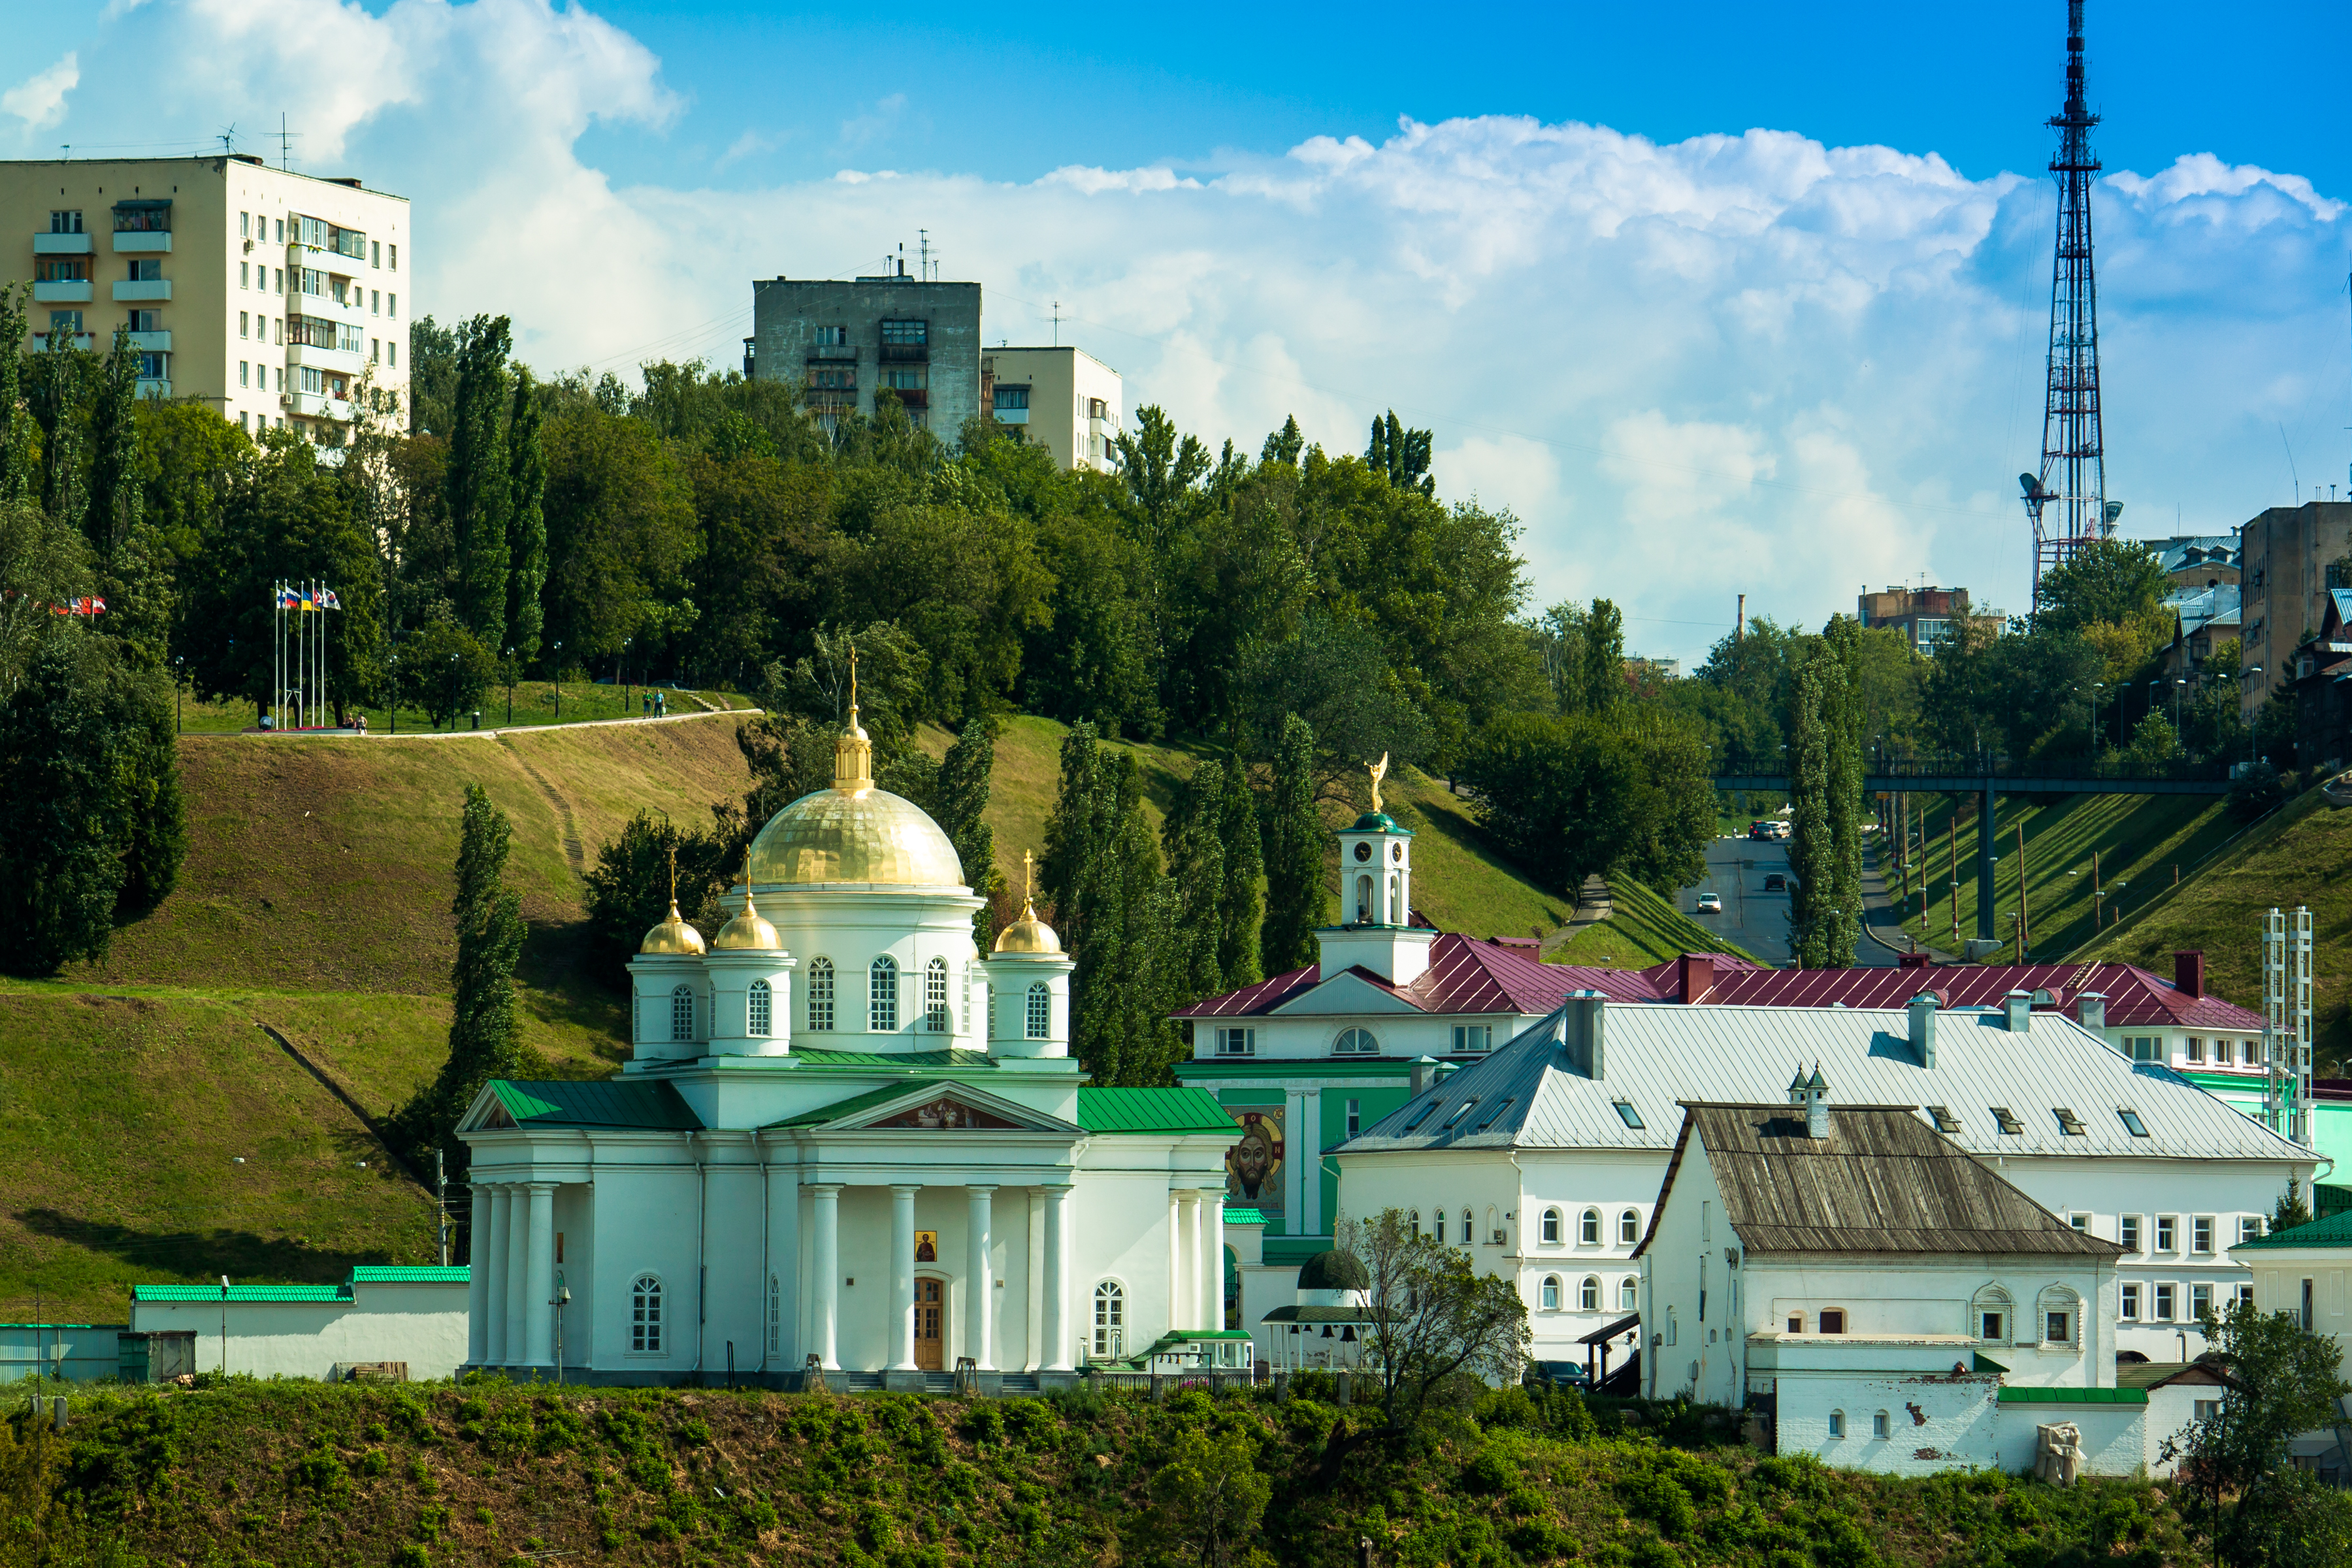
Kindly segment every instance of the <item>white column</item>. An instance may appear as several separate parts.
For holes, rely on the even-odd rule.
[[[509,1232],[512,1221],[512,1189],[501,1184],[488,1188],[491,1204],[491,1220],[477,1253],[488,1278],[486,1292],[486,1365],[503,1366],[507,1360],[507,1300],[509,1293]]]
[[[552,1200],[554,1183],[532,1183],[528,1185],[527,1266],[524,1281],[523,1304],[526,1320],[526,1360],[532,1368],[553,1366],[553,1250]]]
[[[1223,1307],[1225,1279],[1222,1191],[1211,1189],[1202,1193],[1203,1215],[1202,1258],[1202,1326],[1215,1331],[1225,1329]]]
[[[1172,1190],[1169,1193],[1166,1215],[1166,1258],[1168,1268],[1164,1322],[1170,1331],[1177,1327],[1182,1299],[1182,1218],[1180,1194]],[[1140,1331],[1142,1324],[1131,1323],[1130,1328]]]
[[[838,1196],[842,1189],[838,1184],[817,1184],[811,1187],[813,1200],[811,1271],[814,1275],[812,1352],[820,1356],[820,1365],[826,1370],[837,1370],[837,1333],[840,1279],[838,1251]]]
[[[890,1279],[892,1323],[890,1367],[895,1370],[915,1369],[914,1313],[915,1198],[919,1186],[896,1184],[891,1187],[892,1205]]]
[[[475,1184],[471,1189],[471,1221],[467,1235],[469,1266],[467,1363],[474,1366],[485,1365],[488,1351],[489,1271],[488,1258],[492,1224],[493,1200],[491,1190],[486,1184]]]
[[[992,1194],[996,1189],[991,1185],[968,1185],[965,1354],[971,1357],[977,1370],[993,1370],[990,1331],[993,1306],[990,1256]]]
[[[1297,1138],[1288,1144],[1298,1152],[1303,1190],[1302,1215],[1303,1234],[1325,1235],[1326,1223],[1322,1209],[1322,1179],[1320,1152],[1320,1089],[1307,1089],[1301,1093],[1302,1121]]]
[[[1207,1325],[1197,1316],[1202,1278],[1202,1200],[1200,1192],[1188,1190],[1178,1194],[1181,1225],[1180,1257],[1182,1266],[1174,1311],[1171,1315],[1171,1328],[1197,1329]]]
[[[527,1363],[529,1315],[526,1302],[529,1266],[529,1195],[523,1184],[514,1184],[508,1188],[509,1216],[506,1231],[508,1243],[505,1284],[505,1328],[506,1364],[511,1367]]]
[[[1070,1298],[1069,1264],[1071,1250],[1069,1186],[1045,1187],[1044,1288],[1041,1337],[1044,1342],[1037,1362],[1044,1370],[1066,1371],[1072,1367],[1072,1336],[1069,1320]]]
[[[1284,1230],[1286,1235],[1297,1236],[1309,1233],[1306,1218],[1305,1182],[1301,1178],[1309,1163],[1306,1151],[1308,1141],[1306,1131],[1306,1100],[1304,1092],[1293,1089],[1286,1093],[1284,1131],[1284,1158],[1283,1199],[1285,1205]]]

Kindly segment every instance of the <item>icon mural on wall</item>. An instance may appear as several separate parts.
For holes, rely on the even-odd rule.
[[[1227,1151],[1228,1200],[1238,1205],[1253,1206],[1270,1216],[1283,1213],[1284,1106],[1226,1107],[1242,1135]]]
[[[933,1230],[918,1230],[915,1234],[915,1262],[919,1263],[937,1263],[939,1259],[938,1246],[938,1232]]]

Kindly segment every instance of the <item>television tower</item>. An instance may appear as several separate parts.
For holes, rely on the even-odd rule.
[[[2086,108],[2083,0],[2068,0],[2067,90],[2063,113],[2047,122],[2060,132],[2060,149],[2049,166],[2060,187],[2051,310],[2045,420],[2040,473],[2019,476],[2033,534],[2033,595],[2038,605],[2042,577],[2090,542],[2112,534],[2121,505],[2108,503],[2105,496],[2091,206],[2092,181],[2102,166],[2091,153],[2089,132],[2100,120]]]

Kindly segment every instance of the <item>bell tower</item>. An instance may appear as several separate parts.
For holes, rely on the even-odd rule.
[[[1363,967],[1394,984],[1407,984],[1426,970],[1433,931],[1413,926],[1412,897],[1412,833],[1386,813],[1380,788],[1389,764],[1386,755],[1370,766],[1372,807],[1339,834],[1339,926],[1319,932],[1324,977],[1350,967]]]

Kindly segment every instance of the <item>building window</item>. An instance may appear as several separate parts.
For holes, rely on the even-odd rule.
[[[239,311],[239,337],[243,339],[249,337],[248,327],[249,312]]]
[[[1927,1108],[1932,1122],[1938,1131],[1948,1134],[1956,1134],[1962,1131],[1959,1121],[1945,1106],[1931,1106]]]
[[[1000,384],[992,387],[992,407],[1000,418],[1005,414],[1017,412],[1025,417],[1030,406],[1030,386]]]
[[[239,386],[249,386],[249,362],[239,361]]]
[[[1540,1228],[1540,1238],[1545,1244],[1557,1245],[1561,1239],[1561,1212],[1556,1208],[1549,1208],[1542,1215]]]
[[[2126,1254],[2136,1255],[2141,1251],[2142,1219],[2137,1214],[2119,1216],[2119,1241]]]
[[[2001,1135],[2012,1136],[2022,1135],[2022,1124],[2007,1107],[1989,1107]]]
[[[847,346],[846,325],[826,325],[814,328],[816,346],[826,347]]]
[[[781,1282],[779,1275],[772,1274],[769,1283],[767,1332],[767,1354],[772,1361],[781,1355],[781,1331],[782,1314]]]
[[[1832,1439],[1843,1439],[1845,1436],[1845,1422],[1844,1412],[1833,1409],[1828,1415],[1828,1436]]]
[[[2241,1215],[2238,1224],[2238,1243],[2242,1244],[2261,1238],[2264,1232],[2264,1220],[2259,1215]]]
[[[1215,1051],[1218,1056],[1232,1057],[1249,1057],[1255,1055],[1255,1029],[1219,1027],[1215,1032]]]
[[[2053,1286],[2042,1291],[2039,1305],[2043,1343],[2051,1345],[2066,1345],[2074,1342],[2079,1300],[2072,1290],[2063,1286]]]
[[[1345,1135],[1351,1138],[1360,1132],[1361,1120],[1360,1099],[1351,1098],[1345,1100]]]
[[[2150,1136],[2143,1120],[2137,1111],[2129,1108],[2119,1108],[2118,1116],[2131,1136],[2137,1138],[2147,1138]]]
[[[252,269],[251,264],[245,262],[239,262],[239,289],[247,289],[253,286],[250,276]]]
[[[1441,1131],[1449,1131],[1461,1122],[1478,1103],[1478,1097],[1473,1096],[1464,1101],[1441,1127]]]
[[[1558,1276],[1546,1276],[1541,1282],[1539,1299],[1541,1310],[1558,1310],[1560,1304],[1560,1281]]]
[[[1600,1244],[1601,1218],[1599,1209],[1587,1209],[1581,1215],[1580,1225],[1580,1245],[1595,1246]]]
[[[925,967],[925,1026],[931,1033],[947,1033],[950,1027],[949,1006],[948,967],[944,957],[934,957]]]
[[[884,368],[880,374],[880,384],[895,391],[927,391],[928,380],[928,369],[924,366],[892,366]]]
[[[84,232],[83,216],[80,211],[53,211],[49,215],[49,232],[53,234],[79,234]]]
[[[832,1031],[835,1027],[835,973],[832,960],[820,955],[812,962],[807,983],[807,1027],[812,1031]]]
[[[1580,1284],[1579,1310],[1593,1312],[1600,1310],[1601,1283],[1597,1277],[1588,1277]]]
[[[36,282],[88,282],[89,263],[84,259],[64,260],[40,261],[36,263]]]
[[[2068,1222],[2076,1234],[2088,1235],[2088,1226],[2091,1216],[2083,1213],[2070,1213]]]
[[[2186,1061],[2190,1064],[2202,1064],[2205,1060],[2204,1040],[2198,1037],[2188,1037],[2186,1043]]]
[[[694,1038],[694,998],[691,987],[679,984],[671,994],[671,1041],[676,1042],[691,1042]]]
[[[2200,1399],[2192,1401],[2192,1415],[2194,1419],[2200,1422],[2210,1422],[2218,1420],[2221,1402],[2216,1399]]]
[[[1096,1287],[1093,1297],[1093,1352],[1097,1357],[1115,1358],[1122,1354],[1124,1314],[1123,1289],[1116,1282],[1105,1281]]]
[[[922,347],[928,344],[928,321],[913,320],[883,320],[880,324],[881,341],[885,346]]]
[[[648,1273],[637,1276],[633,1283],[630,1332],[631,1353],[657,1354],[664,1351],[662,1283],[657,1276]]]
[[[1472,1245],[1475,1241],[1474,1217],[1471,1209],[1465,1208],[1461,1213],[1460,1241],[1465,1246]]]
[[[1872,1435],[1874,1439],[1885,1440],[1890,1436],[1890,1417],[1886,1411],[1882,1410],[1874,1413],[1872,1418]]]
[[[1825,1335],[1844,1333],[1846,1316],[1843,1310],[1833,1309],[1824,1309],[1819,1314],[1819,1332]]]
[[[2198,1255],[2210,1255],[2215,1250],[2214,1244],[2215,1222],[2211,1216],[2195,1216],[2192,1226],[2192,1252]]]
[[[1453,1032],[1453,1052],[1457,1055],[1484,1054],[1491,1049],[1492,1027],[1486,1025],[1454,1026]]]
[[[1621,1280],[1619,1294],[1620,1301],[1619,1310],[1623,1312],[1632,1312],[1638,1310],[1638,1280],[1636,1277],[1628,1276]]]
[[[2169,1322],[2175,1319],[2176,1287],[2169,1283],[2157,1283],[2152,1289],[2152,1318],[2154,1321]]]
[[[2125,1038],[2126,1054],[2135,1062],[2160,1062],[2164,1060],[2163,1039],[2162,1036],[2132,1036]]]
[[[2155,1234],[2156,1250],[2160,1253],[2172,1253],[2177,1251],[2177,1216],[2160,1215],[2157,1217]]]
[[[1641,1221],[1637,1210],[1628,1209],[1621,1213],[1619,1226],[1620,1244],[1629,1246],[1639,1243],[1641,1234]]]
[[[2140,1319],[2141,1288],[2138,1283],[2127,1282],[2120,1285],[2120,1320],[2128,1322],[2136,1322]]]
[[[869,975],[869,1030],[876,1032],[893,1032],[898,1027],[898,968],[891,955],[884,954],[872,961]]]
[[[2195,1283],[2190,1286],[2189,1303],[2191,1319],[2200,1321],[2212,1310],[2212,1286],[2208,1283]]]
[[[2236,1286],[2234,1299],[2238,1304],[2252,1308],[2254,1301],[2253,1288],[2250,1282],[2242,1282]]]
[[[1050,1030],[1050,990],[1046,984],[1041,981],[1032,983],[1026,994],[1024,1026],[1025,1038],[1038,1040],[1048,1038]]]
[[[772,1033],[772,992],[770,983],[764,979],[755,979],[748,990],[748,1033],[753,1037],[766,1037]]]
[[[397,300],[398,297],[396,292],[387,292],[386,297],[385,316],[389,319],[397,317]]]
[[[396,243],[388,244],[388,270],[396,271],[398,267],[398,251]]]
[[[1626,1128],[1630,1130],[1643,1130],[1644,1124],[1635,1108],[1628,1101],[1620,1100],[1612,1102],[1613,1108]]]
[[[1333,1048],[1333,1054],[1340,1056],[1377,1056],[1380,1051],[1379,1041],[1370,1031],[1358,1027],[1350,1027],[1339,1033]]]

